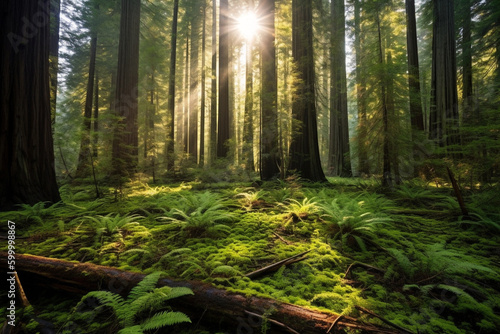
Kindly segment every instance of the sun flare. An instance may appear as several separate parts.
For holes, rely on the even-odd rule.
[[[239,17],[238,22],[238,29],[240,33],[244,38],[249,39],[253,38],[257,33],[260,27],[259,25],[259,21],[255,13],[253,12],[247,12],[245,13]]]

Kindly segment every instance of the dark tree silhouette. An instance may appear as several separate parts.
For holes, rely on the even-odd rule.
[[[219,27],[219,111],[217,139],[217,157],[222,158],[227,156],[229,152],[228,141],[230,138],[230,126],[229,103],[229,9],[228,0],[220,0]]]
[[[430,138],[441,146],[446,146],[459,143],[458,130],[458,101],[457,92],[456,51],[454,21],[454,7],[453,0],[434,0],[434,7],[433,37],[432,46],[432,70],[431,99],[429,128]]]
[[[177,40],[178,11],[179,9],[179,0],[174,0],[174,7],[172,25],[171,38],[169,83],[168,88],[168,99],[167,106],[168,112],[170,119],[169,125],[169,129],[166,146],[167,146],[167,169],[171,171],[174,167],[174,145],[175,123],[175,86],[176,64]]]
[[[138,150],[138,125],[137,121],[138,111],[138,76],[139,52],[140,0],[122,0],[118,62],[117,74],[115,112],[119,119],[114,131],[112,160],[113,162],[113,174],[116,176],[125,176],[129,175],[135,171],[137,166]]]
[[[330,112],[330,130],[328,167],[331,174],[337,176],[352,176],[350,156],[348,118],[346,65],[345,42],[345,7],[344,0],[332,0],[331,4],[332,22],[331,65],[331,89]]]
[[[50,82],[49,73],[49,52],[50,22],[49,1],[5,0],[0,3],[0,31],[2,51],[0,55],[1,76],[0,83],[0,210],[12,209],[16,204],[34,204],[41,201],[58,202],[60,198],[55,176],[53,142],[51,126]]]
[[[326,181],[321,165],[318,143],[316,111],[315,102],[313,43],[312,14],[312,0],[292,0],[292,54],[297,66],[298,78],[293,99],[292,112],[296,130],[294,132],[290,148],[290,164],[288,168],[290,172],[295,172],[299,173],[301,177],[314,181]]]
[[[274,22],[275,16],[275,0],[261,0],[259,4],[259,11],[258,15],[262,18],[261,55],[262,59],[262,66],[261,117],[261,151],[260,164],[261,162],[260,175],[262,180],[270,180],[279,176],[278,127],[277,102],[277,87],[276,64],[275,39],[275,26]]]

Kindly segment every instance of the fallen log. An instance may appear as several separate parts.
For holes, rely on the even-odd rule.
[[[305,259],[307,257],[303,256],[311,251],[309,250],[304,252],[303,252],[290,257],[272,264],[259,269],[245,275],[247,277],[252,279],[265,274],[271,272],[277,271],[280,267],[288,265]]]
[[[266,314],[266,318],[271,326],[271,333],[287,332],[291,329],[302,334],[324,334],[335,321],[335,329],[354,329],[361,333],[398,333],[394,330],[366,323],[354,318],[343,316],[341,321],[337,321],[338,315],[332,313],[314,310],[266,298],[244,296],[240,294],[230,292],[199,281],[176,281],[168,278],[164,278],[159,281],[159,286],[188,287],[194,292],[194,296],[185,296],[171,301],[170,305],[175,309],[184,312],[189,315],[193,323],[200,322],[206,324],[212,324],[221,328],[229,328],[231,333],[259,333],[264,318],[252,314]],[[128,294],[131,288],[144,278],[144,274],[120,270],[115,268],[86,263],[81,263],[24,254],[16,254],[16,270],[33,276],[38,284],[45,284],[63,291],[77,292],[82,294],[94,290],[106,290],[124,295]],[[7,253],[0,251],[0,267],[7,268]]]

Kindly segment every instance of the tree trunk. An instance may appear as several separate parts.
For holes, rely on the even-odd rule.
[[[472,17],[470,0],[462,0],[466,8],[462,8],[461,12],[464,16],[462,18],[463,22],[462,26],[463,30],[462,49],[462,62],[463,70],[462,74],[463,80],[463,90],[462,94],[463,114],[464,123],[469,124],[478,119],[474,113],[473,88],[472,69],[472,49],[471,26]]]
[[[309,180],[322,182],[326,181],[321,165],[318,143],[316,111],[315,101],[313,45],[312,12],[312,0],[292,0],[292,54],[297,66],[298,80],[295,84],[295,94],[293,99],[292,108],[293,118],[295,123],[294,128],[292,142],[290,148],[290,164],[288,168],[289,172],[296,172],[302,177]]]
[[[431,95],[430,117],[429,126],[430,138],[434,140],[439,146],[447,146],[459,144],[458,129],[458,109],[457,86],[455,45],[454,14],[454,9],[453,0],[434,0],[434,14],[432,52],[432,72]]]
[[[411,124],[413,132],[420,131],[424,131],[424,124],[420,88],[419,60],[418,55],[417,33],[415,11],[415,0],[406,0],[406,10],[407,48],[408,68],[409,88],[410,108]]]
[[[345,42],[345,7],[344,0],[332,0],[331,5],[332,22],[331,27],[332,38],[331,45],[331,79],[330,118],[329,156],[328,163],[329,172],[335,176],[352,176],[350,157],[349,141],[348,118],[346,67]]]
[[[167,106],[169,117],[169,131],[166,144],[167,148],[167,170],[172,171],[174,167],[174,160],[175,156],[174,147],[175,123],[175,84],[176,78],[175,74],[176,66],[177,33],[178,20],[179,0],[174,0],[174,5],[171,36],[171,44],[169,80],[168,91],[168,99]]]
[[[270,316],[266,317],[271,325],[272,332],[290,332],[283,325],[303,334],[324,334],[331,326],[333,322],[337,320],[335,330],[344,329],[356,330],[362,333],[397,333],[397,331],[369,324],[347,316],[343,316],[337,321],[338,315],[329,312],[317,311],[302,307],[265,298],[249,297],[226,291],[198,281],[175,281],[168,278],[164,278],[159,281],[158,286],[183,287],[189,287],[195,294],[191,296],[186,296],[170,301],[172,308],[187,313],[194,322],[200,320],[205,323],[211,323],[219,327],[236,328],[237,332],[251,333],[255,330],[259,330],[263,324],[262,318],[248,313],[262,315],[269,311],[273,310]],[[83,294],[90,291],[103,289],[118,294],[125,295],[146,275],[88,263],[77,263],[31,255],[16,254],[16,266],[21,282],[27,282],[44,286],[48,285],[55,287],[60,290]],[[7,269],[7,253],[1,253],[0,267]],[[25,289],[26,294],[30,296],[30,291]]]
[[[52,124],[55,125],[56,108],[57,96],[58,78],[57,80],[58,70],[59,39],[60,25],[60,10],[61,0],[50,0],[50,54],[49,63],[50,68],[49,73],[50,77],[51,99],[51,106]]]
[[[354,43],[356,56],[356,90],[357,98],[358,120],[357,131],[358,153],[359,164],[358,169],[358,173],[361,175],[370,175],[367,150],[367,116],[366,93],[366,79],[363,70],[362,61],[363,33],[361,29],[361,12],[362,0],[354,0],[355,34],[355,39]]]
[[[48,1],[6,0],[0,2],[0,31],[2,50],[0,57],[1,74],[0,81],[0,173],[2,181],[0,183],[0,210],[13,209],[16,204],[33,204],[43,201],[56,202],[60,200],[54,167],[54,155],[51,122],[49,60],[50,13]],[[21,24],[23,19],[44,18],[43,22],[39,21]]]
[[[206,50],[206,26],[207,4],[207,0],[203,0],[202,11],[203,18],[202,25],[202,36],[201,71],[201,105],[200,109],[201,113],[200,124],[200,148],[199,155],[200,165],[203,166],[205,162],[205,127],[206,91],[206,62],[205,58]]]
[[[90,47],[90,54],[89,69],[87,83],[86,97],[84,109],[83,126],[77,169],[74,177],[81,178],[87,177],[90,173],[90,162],[91,146],[90,148],[91,140],[91,134],[93,98],[94,94],[95,73],[97,42],[97,33],[93,33],[92,35]]]
[[[246,42],[246,67],[245,74],[246,78],[245,83],[245,103],[244,118],[243,141],[243,159],[247,170],[254,171],[253,130],[254,132],[253,125],[253,85],[253,41],[250,37]]]
[[[97,71],[96,70],[95,77],[95,85],[94,92],[95,90],[94,103],[93,128],[93,132],[92,134],[93,138],[92,147],[92,156],[95,158],[99,157],[98,156],[98,152],[99,130],[99,79]]]
[[[383,169],[382,186],[392,188],[391,161],[390,145],[389,138],[390,134],[389,127],[389,114],[387,90],[388,86],[387,70],[384,61],[384,52],[382,42],[382,37],[380,17],[380,13],[377,13],[376,19],[378,35],[378,44],[379,56],[381,92],[381,104],[383,127]]]
[[[217,153],[217,42],[217,11],[216,0],[213,0],[212,7],[212,48],[211,71],[212,75],[211,86],[211,99],[210,122],[210,149],[209,164],[213,163],[216,157]]]
[[[228,141],[230,137],[229,96],[229,13],[229,7],[228,0],[220,0],[219,27],[219,110],[217,140],[217,157],[222,158],[227,157],[229,152],[229,145]]]
[[[262,84],[261,93],[261,127],[260,176],[262,180],[270,180],[279,177],[279,165],[280,167],[278,147],[279,147],[278,126],[276,61],[275,40],[275,0],[261,0],[259,4],[258,16],[262,18],[261,51],[262,73],[261,80]]]
[[[189,145],[189,123],[190,103],[189,76],[190,66],[189,68],[190,50],[190,38],[189,31],[186,35],[185,59],[184,76],[184,86],[183,111],[182,115],[183,119],[183,129],[182,133],[183,143],[183,147],[184,153],[188,153]],[[190,28],[188,24],[188,32]]]
[[[188,151],[191,158],[193,158],[196,164],[198,160],[198,129],[199,107],[199,53],[200,17],[201,9],[199,1],[197,0],[194,6],[194,16],[191,23],[191,33],[190,72],[190,94],[189,117],[189,147]]]
[[[131,176],[136,171],[138,159],[138,125],[137,121],[138,111],[138,82],[139,48],[140,8],[141,4],[140,0],[122,0],[118,62],[116,92],[115,114],[120,118],[114,130],[112,162],[114,176],[121,177]],[[117,185],[122,185],[120,180]]]

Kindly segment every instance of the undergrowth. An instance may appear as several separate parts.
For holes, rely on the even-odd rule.
[[[470,214],[466,218],[462,216],[451,188],[416,183],[400,186],[392,193],[377,192],[378,184],[372,180],[331,178],[328,185],[308,184],[295,177],[288,180],[253,184],[242,182],[234,186],[227,182],[208,184],[201,181],[154,186],[138,180],[123,188],[123,198],[115,198],[114,189],[102,187],[103,197],[96,200],[89,185],[62,188],[63,202],[50,206],[46,203],[20,207],[16,212],[0,213],[0,217],[18,222],[16,247],[18,252],[94,263],[147,273],[161,271],[173,278],[202,280],[238,293],[269,297],[283,301],[357,317],[362,316],[354,306],[362,306],[411,331],[423,333],[495,333],[500,326],[500,250],[500,203],[496,190],[463,192]],[[122,330],[126,327],[138,329],[160,309],[147,314],[130,307],[135,301],[100,292],[88,296],[94,298],[103,312],[102,325]],[[304,251],[310,251],[303,260],[256,279],[248,279],[245,274]],[[165,288],[151,289],[146,294],[161,299],[173,292]],[[60,319],[67,310],[54,311],[53,317]]]

